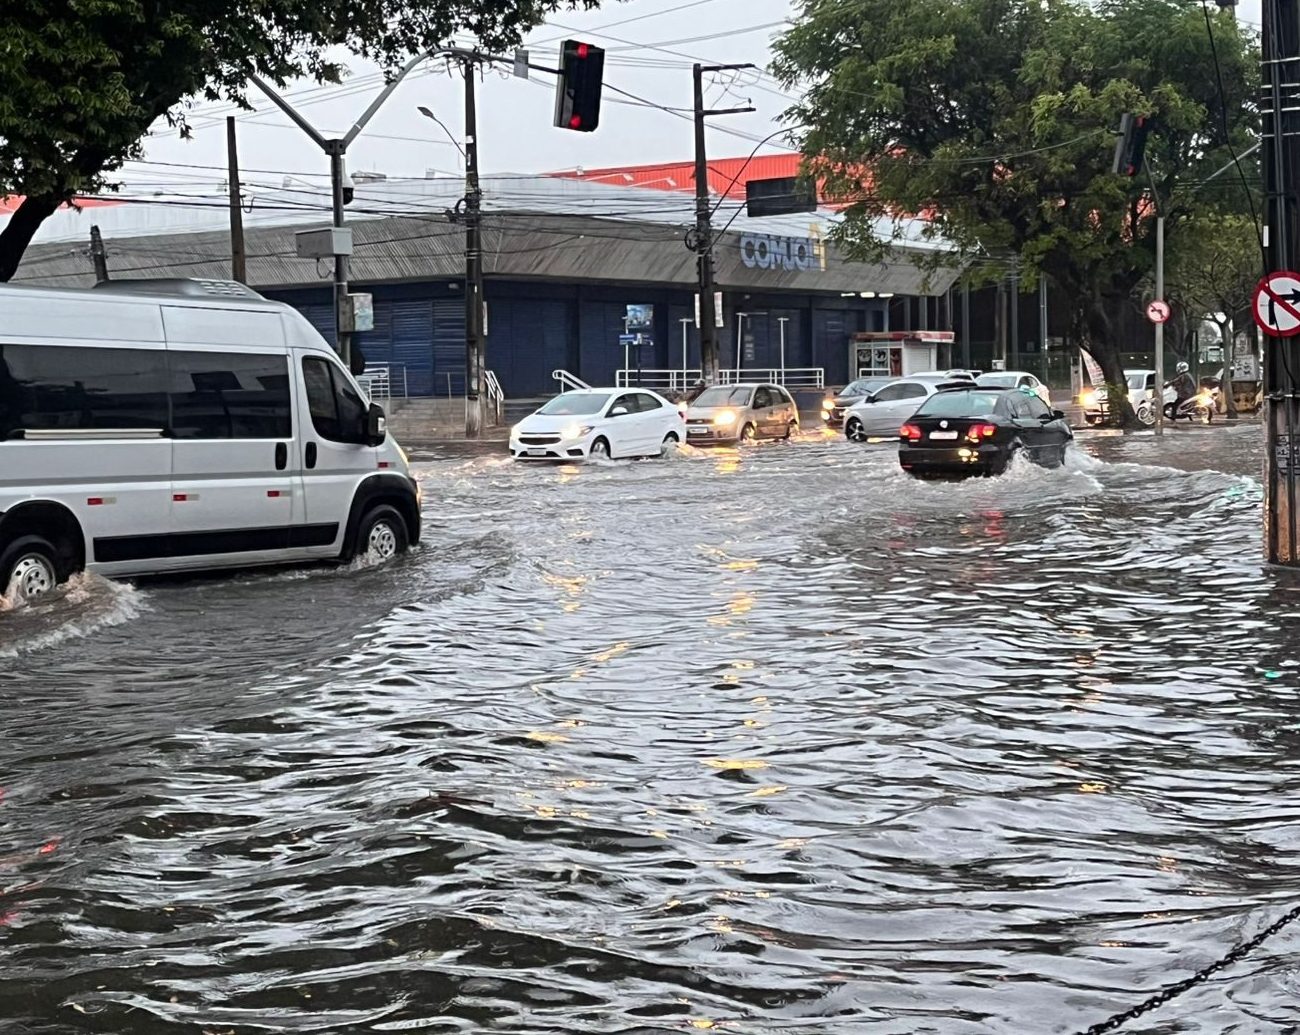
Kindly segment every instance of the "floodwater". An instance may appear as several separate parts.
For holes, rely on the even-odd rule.
[[[1015,469],[1003,479],[952,485],[908,481],[891,452],[810,433],[793,443],[582,467],[516,467],[492,449],[447,451],[422,463],[427,545],[388,569],[308,570],[125,585],[87,577],[51,603],[0,613],[0,1032],[213,1035],[352,1033],[1023,1033],[1081,1031],[1217,958],[1300,901],[1300,580],[1261,569],[1258,429],[1086,438],[1064,470]],[[1285,1033],[1300,1023],[1297,923],[1221,974],[1122,1029],[1136,1032]]]

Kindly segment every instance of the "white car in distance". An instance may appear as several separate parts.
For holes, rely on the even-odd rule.
[[[511,455],[515,460],[559,460],[643,457],[660,456],[666,448],[685,441],[685,410],[651,391],[640,389],[593,388],[564,392],[512,427],[509,446]]]
[[[977,386],[992,388],[1016,388],[1033,392],[1051,409],[1052,405],[1050,389],[1034,375],[1025,371],[995,371],[980,375],[976,380]]]

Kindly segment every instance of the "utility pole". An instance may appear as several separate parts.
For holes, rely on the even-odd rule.
[[[106,255],[99,227],[93,224],[90,231],[91,241],[91,246],[90,250],[96,278],[96,283],[105,283],[110,279],[107,270]]]
[[[716,322],[712,228],[712,205],[709,190],[705,130],[705,120],[708,116],[753,112],[755,107],[705,110],[703,80],[704,73],[755,68],[754,64],[704,65],[697,63],[693,67],[693,107],[695,151],[696,223],[693,236],[687,243],[698,255],[699,326],[702,371],[705,382],[715,382],[719,375],[719,355]]]
[[[1164,404],[1163,395],[1165,379],[1164,366],[1164,320],[1154,322],[1155,364],[1156,369],[1155,430],[1156,436],[1162,436],[1164,429]],[[1157,196],[1155,295],[1157,300],[1164,301],[1165,288],[1164,271],[1164,215]],[[1153,183],[1153,197],[1155,192]]]
[[[1011,369],[1020,369],[1020,297],[1019,260],[1018,255],[1013,261],[1010,277],[1009,301],[1010,311]]]
[[[962,366],[967,369],[971,369],[971,353],[970,302],[971,290],[970,275],[963,275],[962,287],[961,332],[961,344]]]
[[[466,336],[466,438],[480,438],[483,423],[482,376],[484,365],[484,337],[483,330],[484,300],[481,235],[481,191],[478,176],[478,164],[475,85],[474,80],[475,63],[471,56],[462,58],[465,81],[465,106],[464,151],[466,174],[465,216],[466,233],[465,310]]]
[[[1266,245],[1268,272],[1296,270],[1298,241],[1296,172],[1300,165],[1300,126],[1295,118],[1296,85],[1300,78],[1300,13],[1297,0],[1266,0],[1262,7],[1263,165],[1267,198]],[[1300,349],[1293,338],[1267,338],[1265,346],[1265,386],[1264,419],[1266,434],[1265,479],[1266,547],[1267,563],[1295,567],[1300,565],[1297,547],[1297,477],[1300,473],[1300,452],[1297,448],[1297,423],[1300,418]]]
[[[229,194],[230,203],[231,263],[232,279],[241,283],[247,283],[245,246],[242,219],[239,171],[237,152],[236,121],[234,116],[228,116],[226,120],[227,133]]]
[[[1048,346],[1047,342],[1049,330],[1048,311],[1048,296],[1046,275],[1040,271],[1038,284],[1039,306],[1039,331],[1040,347],[1042,354],[1042,363],[1043,377],[1046,378],[1048,373]]]

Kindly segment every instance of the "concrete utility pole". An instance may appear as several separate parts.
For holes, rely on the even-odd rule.
[[[234,116],[228,116],[226,120],[227,130],[231,247],[232,261],[231,265],[232,279],[241,283],[247,283],[245,245],[242,220],[239,171],[237,152],[236,121]]]
[[[481,231],[481,192],[478,175],[477,128],[476,122],[475,59],[467,55],[462,61],[465,78],[465,106],[464,151],[466,174],[465,216],[466,228],[466,275],[465,298],[466,342],[466,438],[480,438],[483,423],[483,372],[485,365],[485,348],[483,328],[484,308]]]
[[[699,324],[701,359],[704,381],[715,382],[719,375],[719,357],[715,299],[712,228],[712,206],[708,185],[708,172],[705,133],[705,120],[708,116],[752,112],[755,107],[705,110],[704,105],[703,77],[706,72],[752,69],[754,64],[704,65],[697,63],[693,66],[693,103],[695,150],[696,225],[692,239],[688,240],[688,246],[698,254]]]
[[[1164,321],[1155,321],[1154,328],[1156,387],[1155,435],[1162,436],[1164,429],[1164,412],[1163,387],[1165,378],[1164,367]],[[1156,225],[1156,246],[1155,299],[1164,301],[1165,290],[1164,275],[1164,231],[1165,219],[1158,197],[1156,197],[1157,214]],[[1155,189],[1153,184],[1153,197],[1155,197]]]
[[[1010,277],[1010,285],[1009,290],[1011,358],[1010,369],[1020,369],[1020,302],[1021,298],[1020,289],[1019,260],[1017,256],[1013,261]]]
[[[1300,165],[1300,122],[1297,118],[1297,85],[1300,81],[1300,0],[1265,0],[1262,7],[1263,165],[1267,198],[1266,249],[1269,272],[1297,270],[1297,243],[1300,239],[1296,172]],[[1300,349],[1295,338],[1266,338],[1264,419],[1266,431],[1265,488],[1267,562],[1298,568],[1297,531],[1298,520],[1296,479],[1300,472],[1297,444],[1297,423],[1300,419]]]

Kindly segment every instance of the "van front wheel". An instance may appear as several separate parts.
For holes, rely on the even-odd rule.
[[[11,602],[37,599],[51,592],[71,572],[61,571],[59,551],[45,538],[35,535],[18,538],[0,553],[0,597]]]
[[[359,525],[352,552],[353,557],[372,563],[384,563],[405,552],[409,547],[409,536],[404,519],[392,505],[383,504],[373,508],[366,513]]]

